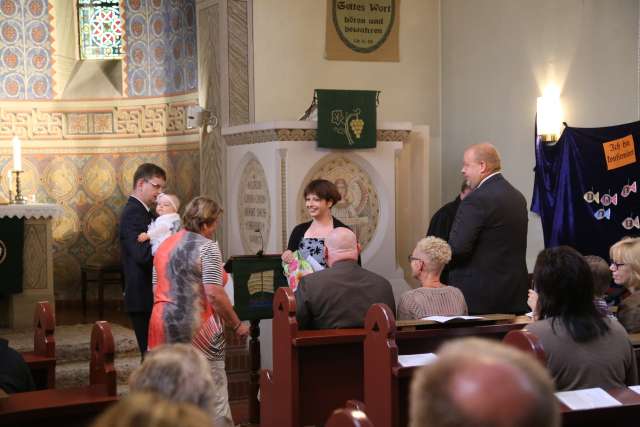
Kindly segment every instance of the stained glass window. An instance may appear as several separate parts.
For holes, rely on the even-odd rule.
[[[121,17],[120,0],[78,0],[78,16],[80,40],[80,53],[81,59],[116,59],[124,56],[123,45],[123,22]]]

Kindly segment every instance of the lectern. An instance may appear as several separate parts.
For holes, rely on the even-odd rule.
[[[283,272],[281,257],[278,253],[274,255],[254,255],[234,256],[229,259],[225,265],[225,271],[233,275],[234,291],[234,309],[241,320],[249,320],[251,338],[249,343],[250,363],[249,404],[249,413],[250,423],[259,424],[259,404],[257,400],[257,395],[259,388],[260,366],[260,343],[259,339],[260,333],[259,320],[273,318],[272,303],[276,288],[288,285]]]

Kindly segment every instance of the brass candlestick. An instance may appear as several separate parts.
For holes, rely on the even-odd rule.
[[[23,171],[19,170],[13,170],[12,172],[16,177],[15,182],[16,180],[16,189],[15,196],[13,200],[14,205],[15,204],[25,204],[28,202],[27,201],[22,194],[21,190],[21,186],[20,175]]]

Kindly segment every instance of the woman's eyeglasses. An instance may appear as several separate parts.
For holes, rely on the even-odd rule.
[[[415,257],[411,255],[409,255],[408,258],[409,263],[411,263],[413,261],[423,261],[422,259]]]
[[[615,268],[617,270],[621,267],[627,264],[623,263],[621,263],[611,262],[610,266]]]

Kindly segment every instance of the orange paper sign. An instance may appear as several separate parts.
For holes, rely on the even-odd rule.
[[[628,135],[622,138],[603,143],[603,148],[608,170],[615,169],[636,162],[635,150],[633,137],[632,135]]]

